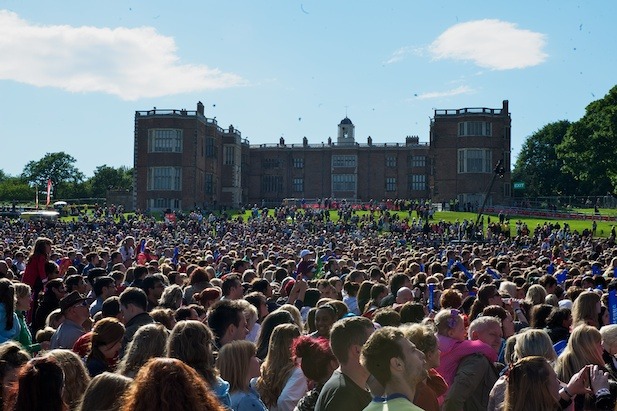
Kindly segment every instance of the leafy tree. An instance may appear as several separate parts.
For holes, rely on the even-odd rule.
[[[84,175],[75,166],[76,160],[70,155],[62,152],[56,153],[47,153],[40,161],[31,161],[27,163],[21,176],[25,179],[32,185],[38,185],[39,187],[46,187],[48,179],[51,179],[56,197],[60,197],[62,186],[68,183],[78,184],[83,181]]]
[[[571,195],[576,194],[577,185],[572,175],[562,171],[565,162],[557,157],[556,146],[563,141],[571,122],[565,120],[548,124],[527,138],[517,159],[513,172],[513,181],[524,181],[526,188],[525,194],[532,197],[541,196]]]
[[[108,189],[112,188],[117,189],[128,189],[132,187],[132,169],[123,166],[118,168],[110,167],[106,165],[103,165],[96,168],[94,175],[90,180],[92,191],[92,197],[105,197]]]
[[[561,143],[557,148],[558,157],[564,161],[563,170],[572,174],[586,195],[605,195],[609,193],[615,193],[615,187],[617,183],[617,146],[615,142],[617,135],[617,86],[612,88],[604,98],[593,102],[587,106],[585,115],[578,121],[572,124]]]
[[[20,177],[14,177],[6,176],[0,180],[0,200],[4,202],[20,201],[34,202],[35,198],[35,192],[33,188],[29,186],[28,182],[24,179]]]

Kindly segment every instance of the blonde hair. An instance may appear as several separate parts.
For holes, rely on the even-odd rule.
[[[438,348],[438,340],[434,330],[431,326],[420,324],[412,324],[399,327],[407,339],[413,343],[416,347],[425,354],[430,353]]]
[[[455,309],[443,309],[436,314],[434,318],[434,322],[437,329],[438,334],[444,336],[448,336],[448,332],[456,327],[459,323],[464,321],[459,311]]]
[[[128,389],[133,379],[115,373],[103,372],[92,379],[88,385],[79,408],[80,411],[114,411],[119,409],[121,404],[121,399],[123,395]]]
[[[547,293],[545,288],[541,285],[537,284],[533,284],[535,285],[530,286],[527,291],[525,299],[533,305],[544,304]]]
[[[65,388],[62,394],[63,399],[69,407],[70,410],[74,410],[78,407],[82,397],[90,381],[90,377],[81,359],[77,354],[70,350],[64,349],[55,349],[50,351],[47,355],[53,357],[58,363],[64,372],[65,380]]]
[[[544,330],[534,329],[528,329],[528,330],[518,335],[516,341],[514,348],[514,355],[517,360],[532,356],[541,356],[550,361],[555,361],[557,356],[549,336]]]
[[[211,346],[214,341],[214,337],[211,330],[201,322],[193,320],[179,321],[172,330],[167,343],[167,348],[166,352],[168,357],[178,359],[185,363],[197,371],[211,387],[215,385],[218,372],[215,367],[215,361]]]
[[[230,392],[239,391],[245,392],[249,390],[249,382],[247,378],[249,370],[251,358],[256,355],[256,347],[254,343],[246,340],[237,340],[224,345],[220,351],[216,362],[222,378],[230,384]]]
[[[280,324],[274,328],[269,341],[269,350],[264,362],[261,367],[261,375],[257,381],[256,387],[264,404],[268,407],[276,405],[278,398],[282,391],[286,382],[295,367],[292,357],[291,350],[291,345],[294,338],[300,336],[300,329],[294,324]]]
[[[127,346],[125,353],[117,368],[117,373],[133,379],[139,370],[150,358],[157,357],[161,357],[165,355],[167,340],[169,333],[162,324],[155,323],[145,325],[139,328],[131,341]]]
[[[602,337],[599,331],[595,327],[586,325],[580,325],[573,330],[566,347],[561,356],[559,356],[555,369],[560,380],[563,381],[569,381],[573,375],[579,371],[588,364],[592,364],[604,366],[604,362],[602,356],[595,346],[601,342]]]
[[[613,345],[617,345],[617,324],[610,324],[612,325],[607,325],[600,328],[600,332],[602,339],[603,343],[607,348]]]
[[[299,312],[298,308],[293,305],[289,304],[284,304],[276,310],[274,311],[283,310],[281,311],[286,311],[290,313],[293,319],[295,324],[301,329],[303,328],[303,323],[300,311]]]
[[[557,400],[554,398],[555,393],[551,393],[549,389],[551,385],[546,383],[551,376],[551,368],[545,357],[535,356],[531,356],[522,359],[515,363],[510,370],[507,382],[503,411],[526,411],[532,409],[538,411],[553,411],[558,408]]]
[[[574,300],[572,308],[572,313],[573,327],[576,327],[581,324],[591,325],[597,328],[598,326],[598,313],[596,307],[600,300],[600,296],[591,290],[583,292]]]
[[[25,283],[17,282],[18,283],[14,283],[15,295],[16,298],[19,298],[27,296],[31,291],[31,287]]]

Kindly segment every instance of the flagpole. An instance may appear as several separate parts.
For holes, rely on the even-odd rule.
[[[38,184],[35,184],[35,207],[38,211],[39,206],[38,189]]]

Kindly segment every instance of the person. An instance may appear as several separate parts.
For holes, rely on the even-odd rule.
[[[6,278],[0,278],[0,343],[6,342],[6,341],[18,338],[20,333],[20,322],[16,312],[15,311],[15,289],[12,281]]]
[[[165,308],[176,310],[181,307],[182,303],[182,289],[178,284],[173,284],[163,290],[163,292],[159,301],[159,306]]]
[[[339,365],[329,346],[328,340],[324,338],[316,338],[304,335],[293,340],[292,347],[292,353],[296,362],[300,361],[302,372],[308,380],[314,383],[314,387],[303,396],[299,401],[294,411],[313,411],[321,391],[324,385],[329,379],[334,371]]]
[[[21,347],[18,343],[9,341],[0,345],[0,381],[2,384],[1,396],[3,405],[8,400],[10,392],[18,378],[19,372],[23,365],[27,363],[31,358],[30,354]]]
[[[66,296],[66,289],[61,279],[54,279],[47,282],[44,287],[45,291],[40,298],[38,305],[32,317],[32,330],[35,335],[38,330],[45,328],[46,324],[46,320],[50,313],[59,308],[59,301]],[[34,299],[38,298],[33,290],[33,297]]]
[[[383,388],[383,396],[376,397],[365,407],[363,411],[376,411],[386,409],[396,410],[395,409],[415,411],[422,411],[422,409],[413,404],[412,400],[415,396],[416,386],[427,377],[425,355],[413,345],[401,331],[393,327],[383,327],[372,334],[362,348],[361,361],[366,368],[376,379]]]
[[[122,396],[127,392],[133,379],[118,374],[107,372],[103,372],[92,379],[89,383],[86,389],[79,407],[78,411],[116,411],[120,409]]]
[[[117,367],[117,373],[133,379],[141,367],[151,358],[164,356],[169,333],[162,324],[153,323],[145,325],[138,329],[133,338],[127,347],[122,358]]]
[[[52,248],[52,241],[48,238],[40,237],[36,239],[32,252],[28,258],[22,278],[22,282],[28,285],[33,289],[34,297],[29,313],[32,315],[36,310],[38,306],[38,300],[39,294],[43,289],[43,287],[47,281],[47,278],[45,270],[45,265],[49,260]]]
[[[15,291],[15,312],[16,312],[20,327],[20,331],[16,340],[32,354],[39,352],[41,349],[41,345],[37,343],[34,343],[30,329],[27,324],[26,314],[30,307],[32,296],[31,287],[24,283],[14,283]]]
[[[261,330],[257,340],[257,357],[263,361],[267,356],[269,348],[270,337],[275,327],[281,324],[295,324],[293,317],[289,312],[282,310],[278,310],[267,315],[262,323]]]
[[[346,411],[361,410],[371,402],[371,396],[366,387],[370,374],[360,362],[360,354],[362,347],[374,330],[373,322],[363,317],[353,317],[340,320],[333,325],[330,335],[330,345],[333,353],[340,365],[339,369],[335,370],[320,392],[315,408],[316,411]]]
[[[146,311],[151,312],[154,308],[158,306],[161,297],[165,288],[164,280],[160,276],[160,274],[155,274],[153,275],[148,275],[144,277],[140,287],[143,290],[147,297],[147,302]]]
[[[71,350],[63,349],[55,349],[48,352],[47,355],[54,358],[62,368],[64,375],[64,389],[62,395],[64,401],[70,410],[75,410],[79,405],[82,396],[90,380],[88,373],[81,358]]]
[[[166,351],[166,355],[171,358],[177,358],[196,370],[197,372],[209,386],[218,398],[220,403],[228,407],[231,403],[229,393],[229,383],[221,378],[215,365],[214,354],[212,350],[212,346],[214,342],[214,338],[210,329],[204,324],[198,321],[192,320],[185,320],[177,323],[172,330],[168,339]]]
[[[476,300],[473,302],[468,320],[472,321],[481,314],[482,310],[488,306],[492,305],[496,305],[503,306],[503,301],[501,297],[495,284],[490,283],[482,285],[478,291]]]
[[[300,329],[294,324],[281,324],[274,329],[270,338],[270,348],[261,369],[261,375],[256,381],[256,388],[260,395],[262,400],[270,411],[292,411],[300,399],[308,390],[307,382],[300,367],[293,361],[291,346],[293,339],[300,336]]]
[[[479,353],[472,353],[463,358],[460,362],[453,380],[445,396],[442,409],[445,411],[487,409],[490,391],[498,378],[500,368],[483,354]],[[479,340],[489,346],[493,351],[495,359],[502,343],[502,327],[500,321],[494,317],[479,317],[470,324],[468,332],[469,339],[473,341]]]
[[[213,305],[210,309],[208,317],[208,325],[216,337],[216,345],[220,348],[225,344],[235,340],[241,340],[245,339],[249,331],[247,327],[247,321],[244,312],[244,306],[238,301],[230,299],[222,299]]]
[[[315,323],[316,331],[310,334],[311,337],[329,339],[330,333],[331,328],[337,319],[337,313],[335,308],[331,304],[327,303],[318,307],[315,316]]]
[[[117,356],[120,349],[125,330],[124,325],[117,319],[112,317],[108,317],[102,319],[95,324],[92,332],[90,353],[86,356],[86,366],[91,377],[94,377],[106,371],[110,371],[110,363]]]
[[[140,289],[136,287],[128,287],[119,295],[120,309],[124,319],[125,329],[125,333],[123,338],[121,351],[122,354],[138,329],[143,326],[154,322],[151,316],[146,312],[147,300],[146,294]]]
[[[617,358],[614,356],[617,355],[617,324],[603,326],[600,330],[602,341],[603,352],[602,354],[605,366],[612,380],[617,380]]]
[[[7,402],[3,408],[8,410],[57,411],[68,411],[68,405],[63,401],[64,379],[64,374],[62,368],[54,358],[50,356],[44,356],[32,359],[25,364],[20,371],[18,379],[10,394]]]
[[[600,297],[595,291],[583,291],[574,301],[572,307],[572,327],[575,328],[579,325],[582,324],[590,325],[598,329],[600,328],[599,319],[599,315],[601,311],[601,304]]]
[[[89,317],[88,305],[86,301],[77,291],[74,291],[60,300],[60,309],[65,318],[53,335],[50,344],[51,349],[62,348],[71,349],[79,337],[85,334],[84,323]]]
[[[219,352],[217,359],[217,366],[223,379],[229,382],[230,386],[230,395],[231,407],[233,411],[266,411],[267,408],[260,399],[258,394],[254,389],[250,387],[250,379],[260,377],[260,362],[256,355],[256,348],[255,344],[249,341],[241,340],[237,340],[224,345]]]
[[[427,370],[427,379],[419,383],[416,388],[416,392],[413,401],[414,404],[426,411],[440,411],[438,397],[444,394],[447,390],[448,386],[444,379],[436,370],[440,362],[440,354],[437,337],[434,330],[431,326],[422,324],[411,324],[401,328],[406,337],[425,355]]]
[[[102,306],[104,301],[108,298],[115,295],[117,291],[114,279],[110,276],[104,275],[94,279],[93,290],[94,294],[96,298],[92,303],[89,308],[90,317],[94,317],[94,315],[102,310]]]
[[[208,388],[205,382],[195,370],[178,359],[170,358],[154,358],[149,360],[139,372],[129,389],[121,399],[121,411],[191,411],[195,410],[224,411],[225,409],[218,401],[216,397]]]

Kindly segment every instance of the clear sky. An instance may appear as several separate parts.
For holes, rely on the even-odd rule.
[[[617,2],[610,0],[584,1],[451,1],[281,0],[83,1],[0,0],[0,138],[3,153],[0,168],[10,175],[20,174],[28,161],[41,159],[46,153],[64,151],[77,159],[76,166],[88,177],[98,165],[133,167],[134,112],[154,107],[195,110],[197,101],[204,102],[207,117],[215,117],[223,129],[233,124],[251,144],[276,143],[282,135],[288,143],[300,143],[305,135],[312,144],[336,138],[337,124],[347,115],[355,125],[356,141],[364,143],[369,134],[375,143],[404,142],[407,135],[418,135],[421,141],[428,141],[430,120],[434,109],[473,107],[501,108],[503,99],[510,100],[513,160],[527,136],[550,122],[564,119],[576,121],[583,115],[586,105],[607,93],[617,82],[616,24]]]

